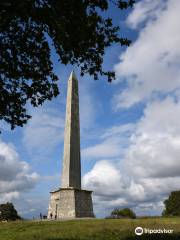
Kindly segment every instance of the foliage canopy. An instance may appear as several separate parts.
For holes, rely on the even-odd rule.
[[[111,213],[111,217],[116,218],[130,218],[134,219],[136,218],[136,214],[129,208],[119,209],[120,208],[115,208]]]
[[[169,198],[164,201],[165,206],[165,210],[163,212],[163,216],[180,216],[180,191],[174,191],[170,194]]]
[[[75,64],[79,66],[81,71],[81,75],[88,73],[98,79],[100,75],[105,75],[110,82],[115,77],[114,72],[102,70],[103,56],[106,48],[115,43],[128,46],[131,42],[127,39],[119,36],[119,27],[113,25],[112,19],[103,17],[103,12],[107,11],[111,4],[120,9],[125,9],[133,6],[134,0],[128,0],[124,1],[120,0],[43,0],[0,0],[0,103],[0,120],[6,121],[13,129],[17,126],[23,126],[31,116],[27,114],[26,104],[29,102],[35,107],[42,104],[46,100],[50,100],[58,95],[59,91],[57,84],[58,79],[53,70],[53,63],[51,57],[51,50],[54,48],[61,64]]]
[[[1,222],[3,220],[7,220],[7,221],[11,220],[15,221],[13,220],[21,219],[17,212],[12,203],[7,202],[6,204],[0,204],[0,218]]]

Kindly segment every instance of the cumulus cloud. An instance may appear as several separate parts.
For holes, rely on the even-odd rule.
[[[163,207],[163,201],[168,196],[171,191],[179,189],[180,183],[180,128],[178,123],[180,116],[180,100],[179,102],[180,91],[180,29],[178,25],[180,18],[179,12],[180,8],[180,2],[176,0],[159,1],[153,0],[145,0],[137,3],[127,19],[128,26],[139,32],[136,40],[120,57],[120,62],[115,66],[115,70],[118,77],[117,86],[120,81],[127,81],[127,87],[115,94],[113,101],[113,109],[128,108],[137,103],[144,101],[145,105],[143,116],[136,123],[132,125],[130,131],[122,131],[122,126],[115,126],[105,132],[100,138],[100,143],[96,147],[101,146],[112,139],[124,138],[126,143],[122,147],[122,154],[117,152],[114,156],[111,152],[112,158],[106,159],[106,172],[103,171],[104,163],[101,159],[104,155],[99,155],[98,160],[91,171],[86,174],[83,179],[85,186],[94,189],[94,199],[96,203],[96,208],[100,211],[106,206],[109,210],[115,207],[131,207],[139,214],[160,214]],[[95,145],[88,151],[92,158],[95,157]],[[105,182],[103,177],[99,179],[98,175],[106,176],[109,181],[109,185]],[[113,182],[113,168],[115,171],[115,182]],[[106,192],[110,188],[111,196]],[[94,156],[90,153],[94,149]],[[120,140],[117,144],[121,145]],[[112,157],[116,157],[115,161]]]
[[[180,155],[180,128],[176,120],[180,118],[180,102],[172,100],[174,99],[169,97],[163,100],[157,100],[152,102],[147,105],[144,111],[144,115],[136,125],[134,129],[128,137],[129,139],[129,143],[124,150],[124,156],[115,161],[108,159],[106,161],[98,160],[92,170],[83,177],[83,182],[85,187],[94,190],[95,197],[95,201],[97,201],[97,208],[102,208],[101,203],[108,208],[129,206],[134,208],[138,213],[145,214],[153,207],[155,214],[162,212],[163,201],[169,194],[173,190],[179,189],[180,183],[180,163],[179,159]],[[109,137],[109,130],[103,135]]]
[[[115,195],[121,192],[120,187],[121,187],[119,184],[118,188],[113,188],[111,187],[117,184],[118,182],[118,185],[121,181],[121,177],[118,170],[116,168],[110,161],[105,160],[101,160],[96,163],[92,170],[85,175],[83,179],[83,184],[85,188],[94,189],[95,192],[98,191],[98,195],[104,196],[111,195],[109,196]],[[106,188],[109,191],[105,191]]]
[[[15,149],[11,144],[7,144],[3,142],[0,139],[0,166],[1,164],[0,173],[0,192],[1,202],[8,201],[10,201],[19,197],[21,192],[25,192],[33,188],[35,185],[39,177],[37,173],[33,172],[31,174],[30,167],[26,162],[20,160],[19,156]]]
[[[131,144],[129,148],[126,156],[128,165],[131,170],[135,173],[142,176],[151,177],[174,177],[180,175],[180,161],[178,160],[180,155],[180,128],[176,121],[180,116],[180,102],[174,102],[172,98],[167,98],[167,99],[149,104],[145,110],[144,114],[145,114],[138,124],[136,132],[131,138]]]
[[[148,100],[156,95],[160,92],[164,94],[175,92],[179,89],[180,85],[180,29],[179,27],[180,17],[179,13],[180,9],[180,1],[178,0],[159,1],[153,0],[154,1],[146,0],[136,4],[134,9],[128,18],[127,23],[136,29],[142,22],[144,26],[140,28],[138,38],[120,57],[120,62],[115,66],[115,70],[118,77],[119,81],[126,79],[129,87],[121,93],[117,93],[114,98],[113,104],[115,110],[122,107],[131,107],[132,105],[144,100]]]
[[[165,8],[166,4],[166,1],[162,0],[157,1],[147,0],[143,0],[145,1],[140,1],[136,3],[134,10],[132,12],[128,17],[126,21],[128,26],[134,29],[138,29],[136,28],[141,27],[142,24],[147,24],[147,22],[154,21],[158,18],[159,11],[161,11]]]

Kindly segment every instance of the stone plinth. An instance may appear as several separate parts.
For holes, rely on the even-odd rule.
[[[50,219],[52,214],[52,218],[58,218],[56,219],[65,218],[90,218],[94,217],[93,210],[92,199],[91,195],[92,191],[83,190],[71,188],[60,188],[59,190],[52,192],[51,193],[51,198],[49,206],[48,214],[48,218]]]

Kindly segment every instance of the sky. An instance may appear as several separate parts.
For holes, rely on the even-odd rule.
[[[73,68],[79,81],[81,142],[82,181],[83,188],[93,190],[93,196],[94,212],[97,217],[103,217],[109,215],[112,209],[117,207],[121,208],[130,207],[139,215],[160,215],[164,207],[163,202],[167,198],[171,191],[179,190],[180,184],[180,54],[180,0],[140,0],[135,4],[134,8],[125,14],[120,11],[111,8],[109,13],[113,18],[115,23],[121,26],[121,35],[127,36],[133,40],[132,45],[126,48],[115,45],[106,50],[104,58],[104,68],[116,71],[116,80],[110,84],[103,78],[96,82],[88,75],[80,78],[79,69],[75,66],[63,66],[57,62],[57,57],[53,54],[54,67],[59,79],[60,96],[50,102],[46,102],[42,107],[34,108],[27,106],[32,118],[24,128],[19,127],[12,131],[6,125],[1,123],[2,133],[0,137],[0,202],[12,201],[20,215],[25,218],[39,217],[40,212],[46,216],[50,196],[49,192],[59,187],[62,167],[64,130],[67,84],[67,80]]]

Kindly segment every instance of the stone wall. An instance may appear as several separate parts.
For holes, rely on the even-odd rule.
[[[76,217],[94,217],[93,208],[92,199],[91,195],[92,193],[91,191],[81,190],[75,190],[75,202],[76,206],[75,204],[76,210]]]
[[[58,218],[75,218],[76,216],[75,206],[75,202],[74,189],[61,189],[60,192],[60,196],[58,208]]]
[[[51,194],[50,197],[50,201],[48,211],[48,217],[47,215],[48,219],[49,219],[53,218],[54,220],[55,216],[57,216],[59,202],[60,194],[60,190],[58,190],[50,193]]]
[[[56,215],[56,218],[73,218],[94,217],[93,210],[92,198],[91,196],[92,192],[91,191],[81,190],[70,188],[62,188],[57,191],[51,192],[51,196],[48,213],[48,217],[50,220],[52,212],[53,218],[54,219]]]

